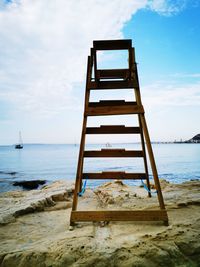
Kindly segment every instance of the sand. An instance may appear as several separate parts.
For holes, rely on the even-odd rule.
[[[0,266],[5,267],[51,267],[65,266],[74,267],[82,266],[129,267],[133,266],[185,267],[200,266],[200,181],[192,181],[175,185],[162,180],[161,185],[169,219],[169,226],[164,226],[162,222],[111,222],[107,225],[100,223],[79,223],[73,231],[69,231],[69,221],[73,191],[73,184],[60,181],[44,187],[40,190],[24,191],[14,191],[0,194]],[[120,182],[113,182],[102,185],[94,191],[88,188],[79,202],[79,209],[87,210],[114,209],[150,209],[158,207],[157,197],[148,198],[146,191],[142,187],[127,186]]]

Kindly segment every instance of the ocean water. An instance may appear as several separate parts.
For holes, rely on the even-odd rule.
[[[21,189],[12,185],[14,181],[26,180],[43,179],[49,183],[56,180],[70,180],[74,181],[76,172],[79,148],[79,145],[72,145],[68,144],[60,145],[31,145],[25,144],[23,150],[17,150],[12,146],[0,146],[0,192]],[[159,176],[173,183],[179,183],[194,179],[200,179],[200,144],[152,144]],[[99,159],[86,158],[85,160],[84,171],[88,172],[109,171],[115,171],[140,172],[144,171],[142,159],[128,158],[97,158]],[[139,144],[112,144],[112,148],[140,149]],[[98,145],[87,145],[86,149],[90,150],[94,150],[107,147],[104,144]],[[90,181],[87,185],[93,187],[102,183],[102,181]],[[132,181],[133,184],[142,183],[139,181]],[[149,167],[150,176],[151,178],[151,171]]]

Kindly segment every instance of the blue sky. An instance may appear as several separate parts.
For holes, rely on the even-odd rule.
[[[188,74],[195,73],[199,68],[200,53],[198,52],[200,41],[199,29],[200,25],[200,7],[187,5],[187,7],[175,15],[167,16],[163,16],[149,10],[140,10],[124,28],[124,33],[125,37],[132,37],[137,50],[138,59],[142,64],[141,69],[143,72],[143,80],[145,77],[145,82],[149,83],[149,76],[155,76],[154,73],[158,72],[158,77],[168,75],[179,73],[184,74]]]
[[[200,5],[199,1],[189,0],[166,1],[162,0],[127,0],[99,1],[95,0],[77,1],[68,0],[50,1],[44,0],[0,1],[0,144],[12,144],[16,142],[18,137],[18,130],[22,131],[24,142],[29,143],[78,143],[80,139],[85,85],[86,59],[94,39],[108,39],[131,38],[135,47],[143,102],[145,108],[147,121],[152,140],[169,140],[188,139],[200,132],[200,126],[198,122],[200,115]],[[134,119],[130,115],[125,119],[112,117],[99,120],[89,119],[89,125],[107,124],[111,123],[134,125]],[[93,92],[90,99],[131,99],[132,93],[128,91],[124,94],[103,91],[95,96]],[[103,54],[100,58],[102,64],[108,65],[113,64],[119,65],[123,55],[110,55]],[[87,142],[124,142],[123,137],[107,137],[102,138],[96,137]],[[131,137],[126,137],[126,141],[132,141]]]

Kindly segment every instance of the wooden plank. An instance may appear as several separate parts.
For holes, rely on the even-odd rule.
[[[165,206],[161,189],[159,180],[156,166],[153,152],[152,148],[149,134],[147,126],[146,121],[144,114],[139,114],[139,117],[141,125],[143,130],[144,136],[146,143],[148,153],[152,171],[157,192],[159,204],[161,209],[165,209]],[[136,100],[139,105],[142,105],[141,97],[140,92],[139,81],[137,69],[137,65],[135,65],[135,70],[132,70],[132,72],[135,71],[136,76],[136,80],[138,84],[138,90],[135,90]],[[134,60],[135,56],[134,49],[132,49],[132,57]]]
[[[123,106],[136,105],[138,104],[134,101],[117,100],[116,100],[101,100],[98,102],[89,102],[89,105],[87,106],[92,107],[97,107],[112,106]]]
[[[166,210],[116,210],[118,211],[112,210],[106,211],[72,211],[71,216],[71,222],[82,221],[82,222],[87,221],[163,221],[167,222],[168,220],[167,214]]]
[[[83,120],[82,130],[81,141],[79,151],[78,163],[77,168],[76,178],[75,187],[74,193],[72,206],[72,210],[76,210],[77,208],[78,201],[77,194],[81,191],[82,183],[82,177],[84,156],[85,142],[85,136],[87,121],[87,117],[85,116],[84,115]],[[88,57],[87,70],[86,88],[87,88],[88,80],[91,80],[91,74],[92,64],[91,57]],[[85,110],[87,105],[88,106],[90,91],[86,90],[85,93]]]
[[[128,49],[132,47],[132,40],[130,39],[126,39],[122,40],[94,40],[93,43],[93,48],[96,50],[123,50]]]
[[[160,206],[161,209],[165,209],[165,206],[163,198],[161,189],[159,180],[156,166],[153,152],[152,148],[149,134],[146,122],[144,115],[143,113],[142,115],[140,115],[141,122],[144,133],[144,135],[146,142],[147,149],[149,156],[149,158],[151,166],[154,179],[154,184],[155,182],[156,189],[158,193],[158,199]]]
[[[87,127],[86,130],[86,134],[139,134],[140,132],[140,127],[126,127],[123,125],[104,125],[105,126],[95,127]]]
[[[128,180],[145,179],[146,179],[146,174],[144,173],[135,173],[117,172],[103,172],[99,173],[83,173],[83,179],[100,179],[98,180],[105,179],[113,179]]]
[[[103,149],[101,150],[92,150],[84,151],[84,157],[143,157],[143,151],[138,150],[134,150],[116,149]]]
[[[130,70],[129,74],[129,78],[131,78],[132,66],[133,65],[132,58],[132,51],[131,47],[128,51],[128,56],[129,70]]]
[[[108,106],[92,107],[88,107],[85,111],[85,115],[90,116],[97,116],[114,115],[118,115],[135,114],[140,114],[144,113],[144,111],[143,106],[135,105],[129,104],[131,105],[117,106]]]
[[[150,198],[151,196],[150,184],[149,177],[148,167],[146,153],[145,144],[144,140],[143,131],[141,130],[140,137],[141,139],[142,149],[144,153],[144,158],[143,156],[144,163],[144,167],[146,175],[147,186],[149,190],[148,195]],[[140,129],[142,129],[141,121],[139,116],[138,114],[138,119],[140,127]]]
[[[96,81],[98,80],[97,73],[97,54],[95,50],[94,49],[93,47],[91,50],[91,56],[93,60],[94,72],[94,77]]]
[[[137,86],[136,82],[133,80],[128,81],[124,80],[126,81],[102,81],[96,82],[98,81],[93,81],[89,82],[88,87],[91,90],[96,90],[113,89],[125,89],[136,88]]]
[[[130,72],[129,69],[98,69],[97,71],[97,75],[98,79],[126,79],[130,76]]]

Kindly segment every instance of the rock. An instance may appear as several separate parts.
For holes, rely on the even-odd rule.
[[[106,205],[111,205],[115,204],[120,205],[125,201],[126,201],[131,197],[136,197],[136,193],[132,192],[131,188],[123,183],[121,180],[117,180],[113,182],[108,182],[97,188],[94,192],[98,197],[99,200],[101,204]]]
[[[47,182],[44,180],[32,180],[30,181],[17,181],[13,183],[13,186],[19,186],[23,187],[23,189],[31,190],[34,189],[36,189],[40,186],[38,185],[43,185]]]
[[[9,214],[5,216],[1,216],[0,219],[0,225],[4,225],[15,222],[16,220],[16,219],[13,215]]]
[[[53,206],[45,207],[45,211],[51,211],[60,210],[67,209],[72,207],[72,202],[62,201],[63,202],[58,202]]]
[[[163,193],[171,226],[166,227],[161,222],[109,222],[96,223],[88,222],[77,223],[74,228],[70,226],[70,208],[72,201],[73,186],[63,182],[56,182],[41,189],[29,191],[11,192],[0,194],[0,215],[4,217],[4,223],[0,228],[0,267],[33,267],[38,266],[45,267],[49,266],[60,267],[89,267],[93,266],[98,267],[163,267],[181,267],[198,267],[200,260],[200,207],[199,203],[200,195],[200,181],[181,184],[165,184]],[[130,207],[138,209],[154,209],[159,207],[156,195],[149,198],[146,191],[136,186],[129,186],[120,183],[110,182],[99,187],[95,190],[104,198],[113,199],[114,203],[105,206],[105,210],[122,208],[121,203],[129,203]],[[87,188],[85,193],[79,201],[79,210],[100,210],[99,195]],[[185,207],[179,203],[187,203],[187,207]]]
[[[62,201],[67,201],[68,199],[68,194],[66,193],[62,193],[64,194],[56,194],[52,196],[52,198],[55,202]]]
[[[16,220],[16,218],[26,214],[30,214],[36,212],[46,211],[67,209],[71,208],[72,204],[72,195],[73,189],[71,183],[70,185],[63,182],[58,181],[46,186],[40,190],[20,191],[12,191],[0,194],[0,225],[8,224]]]

